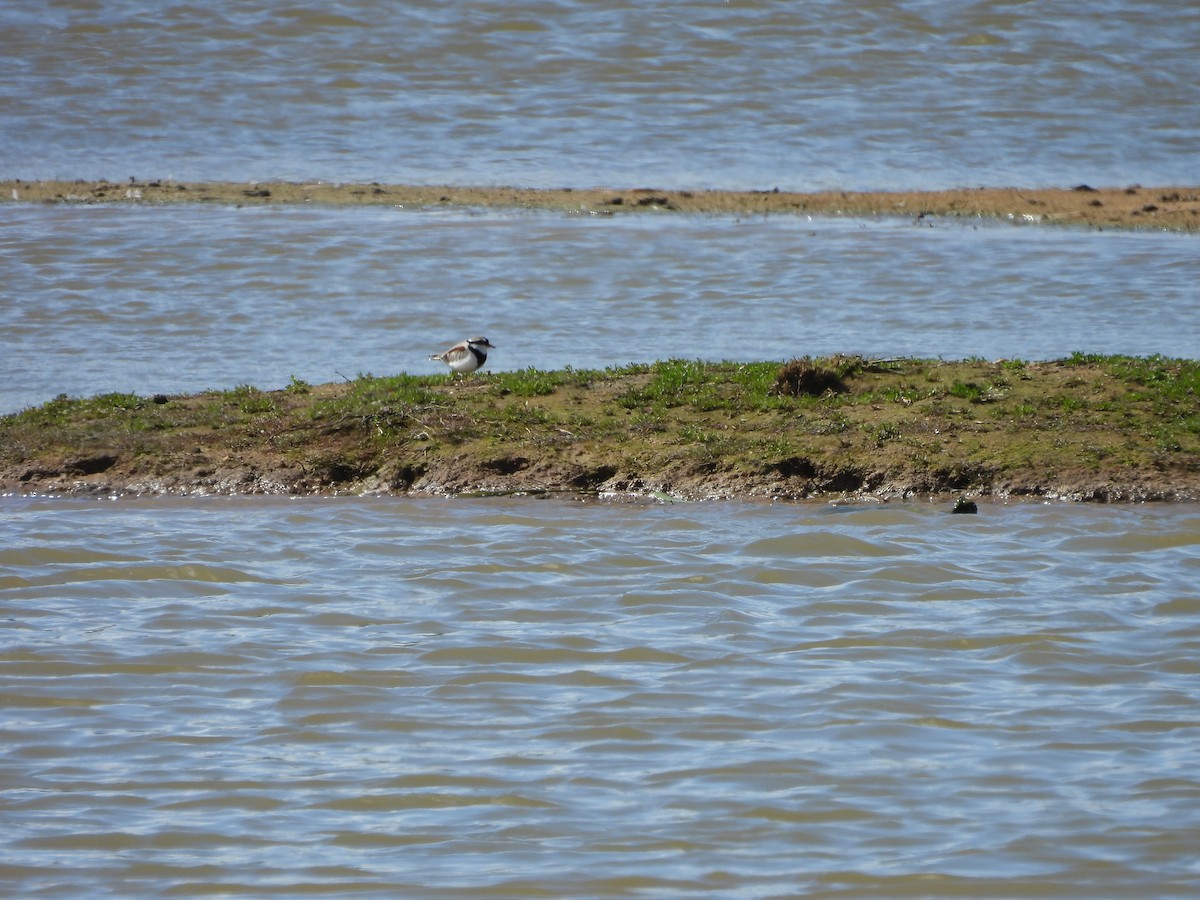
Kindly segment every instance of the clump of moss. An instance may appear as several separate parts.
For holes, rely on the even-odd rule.
[[[841,393],[847,390],[844,378],[838,371],[817,364],[809,356],[791,360],[782,367],[777,374],[773,393],[780,396],[821,396],[827,393]]]

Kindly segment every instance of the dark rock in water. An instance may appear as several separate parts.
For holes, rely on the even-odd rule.
[[[954,514],[976,514],[978,510],[977,504],[973,501],[964,497],[959,497],[951,511]]]

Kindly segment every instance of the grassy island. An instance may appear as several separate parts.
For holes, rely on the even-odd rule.
[[[685,499],[728,498],[902,497],[953,494],[1117,501],[1200,499],[1200,363],[1189,360],[1077,354],[1057,361],[872,359],[852,356],[751,363],[674,360],[595,371],[522,371],[461,376],[363,375],[348,382],[315,386],[296,380],[282,390],[264,391],[247,385],[185,396],[104,394],[87,399],[60,398],[0,419],[0,487],[11,493],[411,493],[462,494],[534,493],[666,495]]]

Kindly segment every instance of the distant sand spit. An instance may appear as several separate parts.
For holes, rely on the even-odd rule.
[[[1061,224],[1103,229],[1133,229],[1200,232],[1200,187],[1094,187],[1082,184],[1067,188],[978,188],[931,191],[827,191],[808,193],[777,191],[672,190],[652,188],[549,188],[432,186],[387,184],[187,182],[130,179],[123,181],[0,181],[0,202],[159,204],[163,203],[388,205],[419,208],[440,206],[539,209],[595,215],[612,215],[628,212],[676,212],[730,215],[787,215],[981,218],[1032,224]]]

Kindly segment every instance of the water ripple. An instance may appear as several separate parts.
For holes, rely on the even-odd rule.
[[[0,96],[9,126],[0,137],[0,159],[21,168],[20,177],[177,177],[186,179],[405,180],[436,184],[647,184],[671,187],[856,187],[1026,183],[1069,184],[1084,178],[1110,183],[1185,183],[1193,175],[1195,52],[1186,36],[1195,32],[1196,11],[1160,0],[1135,5],[1109,0],[1080,9],[1062,0],[1020,5],[856,2],[833,10],[801,4],[679,2],[671,5],[532,0],[486,5],[414,1],[398,7],[369,0],[333,0],[318,13],[261,3],[171,4],[146,17],[138,4],[101,5],[67,1],[36,13],[19,3],[0,10],[0,55],[12,62]]]
[[[12,206],[0,221],[0,329],[8,338],[0,362],[0,412],[42,403],[61,393],[86,396],[118,390],[146,395],[237,387],[282,388],[294,377],[317,385],[369,373],[434,373],[427,356],[456,335],[484,330],[501,346],[488,360],[491,368],[596,368],[675,357],[758,361],[828,353],[1042,359],[1058,358],[1075,351],[1200,357],[1196,334],[1176,323],[1200,312],[1193,287],[1200,275],[1193,236],[1157,234],[1098,234],[959,224],[917,228],[911,222],[642,216],[602,219],[531,213],[438,213],[376,208],[216,208],[205,206],[70,208]]]
[[[9,752],[0,779],[10,830],[0,880],[18,893],[112,893],[299,891],[435,897],[550,892],[574,896],[672,895],[969,896],[985,889],[1018,895],[1183,897],[1196,879],[1197,666],[1200,614],[1192,565],[1200,520],[1194,507],[985,506],[971,523],[932,509],[705,504],[663,507],[373,499],[77,502],[5,498],[0,521],[0,593],[8,626],[0,666],[0,702]]]

